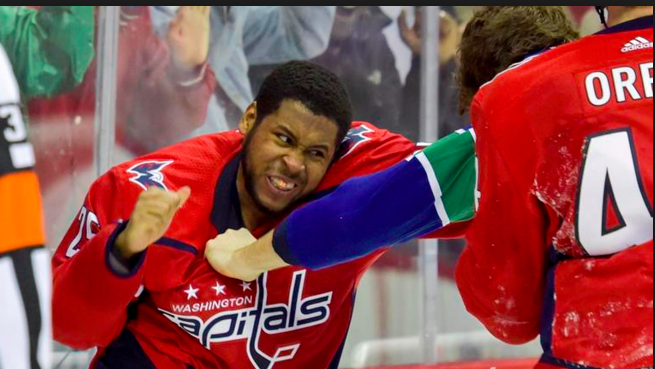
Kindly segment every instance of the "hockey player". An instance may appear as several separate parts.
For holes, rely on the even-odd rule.
[[[478,92],[471,106],[471,114],[478,137],[477,149],[480,160],[480,188],[482,196],[476,222],[467,235],[469,244],[460,261],[456,278],[467,308],[499,339],[515,344],[525,343],[540,335],[544,352],[539,367],[582,368],[641,368],[653,366],[653,50],[653,7],[609,7],[609,28],[597,34],[541,54],[534,54],[497,77]],[[462,45],[463,64],[479,61],[476,43]]]
[[[93,184],[81,210],[54,257],[54,333],[57,340],[78,349],[100,348],[92,368],[214,369],[337,368],[349,326],[358,282],[382,252],[339,267],[316,272],[300,268],[287,268],[262,275],[252,283],[217,274],[204,257],[206,243],[227,230],[245,228],[258,237],[269,231],[283,216],[310,196],[322,197],[346,179],[388,168],[413,154],[417,146],[402,137],[361,122],[351,126],[351,107],[345,90],[334,74],[309,63],[293,61],[278,68],[265,82],[253,104],[241,119],[240,131],[205,136],[157,152],[113,168]],[[473,147],[471,138],[463,159],[472,159]],[[447,227],[444,232],[457,232]]]

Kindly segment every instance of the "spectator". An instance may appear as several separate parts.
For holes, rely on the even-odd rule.
[[[81,83],[94,55],[93,43],[94,33],[93,7],[85,6],[44,6],[40,10],[19,6],[0,6],[0,40],[14,69],[23,98],[28,99],[37,96],[52,96],[73,88]]]
[[[340,6],[337,11],[331,39],[327,51],[313,61],[331,70],[343,80],[350,95],[353,106],[355,119],[371,122],[382,128],[398,133],[405,133],[404,122],[400,122],[401,95],[402,87],[399,74],[395,66],[395,58],[382,31],[393,22],[376,6],[364,6],[350,7]]]
[[[121,11],[117,73],[116,138],[123,158],[148,152],[191,132],[204,122],[208,102],[215,87],[215,75],[207,65],[209,25],[209,7],[182,7],[163,41],[153,32],[148,7],[122,7]],[[86,187],[95,176],[92,167],[96,97],[96,59],[82,84],[68,94],[51,99],[35,99],[28,104],[32,123],[32,135],[37,151],[37,171],[43,180],[42,184],[47,212],[56,210],[58,214],[48,214],[49,225],[56,236],[69,220],[61,212],[72,213],[79,199],[69,197],[71,191],[82,197]]]
[[[308,60],[322,54],[327,48],[335,14],[335,7],[331,6],[213,6],[211,12],[211,41],[209,63],[215,72],[217,85],[210,103],[206,121],[201,127],[193,132],[192,136],[229,130],[235,128],[243,112],[254,99],[248,75],[249,66],[256,65],[277,64],[292,60]],[[153,22],[158,33],[165,34],[169,23],[175,16],[178,7],[152,6]]]
[[[440,27],[439,63],[440,69],[439,102],[439,125],[440,137],[443,137],[456,130],[468,125],[468,118],[459,114],[458,105],[458,94],[454,76],[458,66],[457,55],[457,50],[461,36],[459,19],[453,7],[443,7],[440,17]],[[412,124],[411,133],[407,136],[411,139],[418,140],[420,123],[421,57],[422,49],[421,40],[422,12],[420,8],[416,12],[415,22],[411,28],[408,24],[406,14],[401,15],[399,22],[402,38],[412,51],[414,55],[410,72],[408,76],[403,94],[403,119]]]

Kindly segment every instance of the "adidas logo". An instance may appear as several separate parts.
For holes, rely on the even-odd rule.
[[[625,53],[646,49],[653,48],[653,42],[646,39],[642,37],[637,37],[628,43],[622,48],[622,52]]]

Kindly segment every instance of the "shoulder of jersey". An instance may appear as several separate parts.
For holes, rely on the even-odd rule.
[[[480,91],[499,88],[510,88],[514,83],[523,86],[529,83],[533,83],[545,79],[551,78],[554,74],[563,73],[580,65],[580,56],[589,54],[585,51],[597,42],[591,37],[587,37],[580,40],[556,47],[538,54],[528,57],[522,61],[514,64],[499,74],[490,81],[481,87]]]
[[[380,128],[370,122],[360,121],[353,122],[353,123],[346,139],[347,140],[352,137],[357,135],[364,136],[368,138],[367,142],[376,142],[387,141],[391,140],[408,141],[405,137],[401,135],[386,129]]]
[[[137,177],[140,182],[149,182],[143,185],[156,185],[160,182],[165,184],[169,179],[198,180],[208,177],[214,178],[230,159],[240,152],[244,137],[236,131],[225,132],[225,133],[205,135],[185,141],[123,163],[111,169],[113,174],[120,178],[127,178],[131,180]]]
[[[377,127],[371,123],[360,121],[355,121],[352,125],[349,131],[340,146],[338,154],[340,162],[345,161],[349,161],[355,157],[368,154],[369,150],[372,146],[378,147],[381,145],[410,144],[408,139],[398,134]]]
[[[599,65],[609,58],[628,56],[630,52],[652,50],[653,29],[649,30],[593,35],[553,48],[545,52],[529,57],[522,61],[511,66],[506,70],[500,73],[491,81],[481,87],[480,91],[492,88],[504,88],[515,83],[523,86],[527,83],[550,79],[553,75],[570,72],[580,69],[589,69],[589,61],[595,61],[590,56],[597,55]],[[604,49],[609,51],[598,52]],[[633,46],[639,43],[639,47]],[[632,44],[632,48],[627,47]]]

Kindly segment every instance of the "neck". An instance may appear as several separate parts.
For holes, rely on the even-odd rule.
[[[240,164],[237,177],[237,191],[238,191],[242,215],[244,223],[247,229],[252,232],[263,225],[267,219],[267,215],[259,209],[255,202],[250,195],[245,184],[245,176],[243,172],[243,166]]]
[[[610,11],[608,23],[610,27],[633,20],[644,17],[649,16],[653,16],[653,6],[639,6],[637,7],[615,7]],[[620,10],[615,8],[623,8]]]

